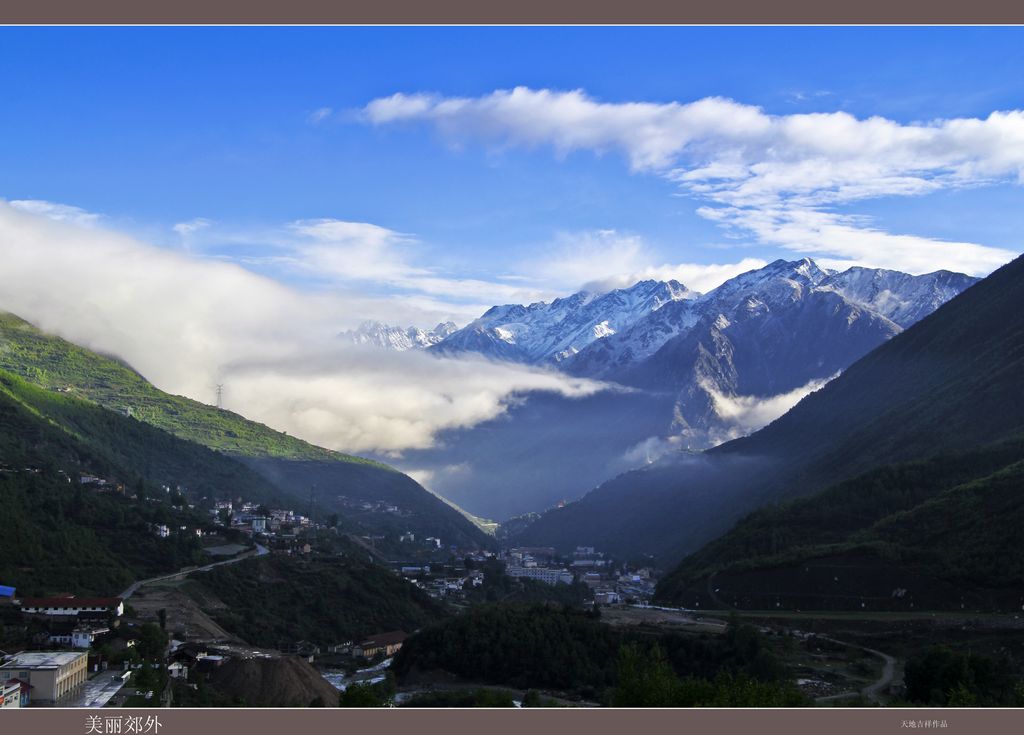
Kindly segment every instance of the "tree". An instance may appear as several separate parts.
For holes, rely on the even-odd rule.
[[[342,707],[383,707],[389,703],[378,685],[356,683],[349,685],[340,695],[338,704]]]
[[[611,693],[610,702],[613,707],[665,707],[674,706],[679,696],[680,682],[668,662],[661,648],[656,644],[648,649],[642,648],[639,644],[631,643],[621,647],[618,658],[617,671],[617,684]]]
[[[155,624],[151,623],[145,623],[139,630],[139,637],[137,647],[142,658],[146,660],[162,661],[168,640],[166,633],[162,628]]]

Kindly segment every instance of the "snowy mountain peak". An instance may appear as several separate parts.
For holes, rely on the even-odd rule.
[[[973,277],[944,270],[918,276],[890,270],[853,267],[845,271],[831,275],[821,284],[821,288],[836,292],[852,303],[879,313],[904,328],[909,327],[979,280]]]
[[[435,345],[457,330],[457,325],[450,321],[440,323],[431,330],[425,330],[414,327],[400,327],[392,326],[376,321],[365,321],[356,330],[348,330],[339,334],[338,338],[349,344],[361,346],[368,346],[397,351],[404,351],[412,349],[422,349]]]
[[[865,315],[870,319],[882,318],[895,329],[905,328],[930,313],[977,280],[964,275],[942,271],[918,277],[893,271],[855,267],[837,274],[821,268],[810,257],[790,261],[779,259],[761,268],[738,275],[705,294],[694,293],[677,281],[642,280],[628,287],[601,293],[583,291],[548,302],[494,306],[465,328],[454,331],[430,348],[448,354],[475,352],[497,359],[536,364],[553,363],[570,373],[607,378],[653,357],[662,347],[698,328],[734,332],[739,325],[780,318],[787,313],[806,309],[805,318],[813,319],[812,301],[816,309],[839,309],[848,314],[851,323]]]
[[[478,319],[445,339],[433,349],[450,354],[471,351],[497,358],[531,363],[558,362],[570,358],[591,343],[614,335],[640,319],[670,303],[699,297],[677,281],[663,282],[645,279],[629,287],[601,293],[583,291],[548,302],[540,302],[525,306],[512,304],[491,307]]]

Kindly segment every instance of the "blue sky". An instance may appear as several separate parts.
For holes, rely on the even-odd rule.
[[[497,418],[524,394],[541,390],[569,397],[592,395],[606,386],[537,368],[425,355],[345,349],[336,335],[366,319],[429,327],[448,317],[465,324],[493,304],[548,299],[580,288],[607,289],[645,278],[676,278],[699,292],[776,258],[813,257],[828,268],[867,265],[920,273],[943,268],[983,275],[1018,254],[1024,223],[1024,33],[1023,29],[551,28],[0,28],[0,307],[85,346],[122,357],[162,389],[213,403],[215,385],[225,384],[226,407],[316,443],[347,451],[399,452],[435,446],[439,436]]]
[[[860,121],[877,115],[896,126],[977,117],[1024,107],[1024,43],[1021,29],[647,28],[78,28],[52,29],[0,28],[0,65],[8,71],[0,112],[0,199],[61,204],[102,215],[91,222],[203,258],[228,259],[303,289],[349,289],[365,296],[422,296],[426,322],[450,308],[465,318],[490,301],[527,300],[570,291],[586,282],[617,285],[634,276],[679,274],[710,286],[716,277],[670,266],[748,263],[809,255],[828,261],[920,269],[930,241],[964,243],[990,250],[964,251],[936,246],[935,266],[984,272],[1017,251],[1024,218],[1017,157],[964,177],[960,168],[996,156],[967,141],[963,160],[941,161],[922,174],[909,195],[898,181],[874,194],[794,204],[788,189],[771,200],[743,199],[741,213],[720,214],[735,201],[682,186],[670,172],[731,158],[733,141],[708,143],[699,160],[675,149],[657,162],[637,165],[632,141],[612,121],[590,140],[559,148],[558,120],[543,130],[523,130],[497,116],[516,113],[510,106],[440,118],[405,112],[396,119],[369,121],[361,109],[397,93],[485,101],[498,90],[583,91],[586,103],[673,105],[718,96],[779,119],[803,113],[849,113]],[[856,239],[862,229],[919,239],[907,244],[914,256],[895,257],[904,243],[884,239],[873,249],[834,246],[824,240]],[[378,260],[353,274],[343,265],[369,236]],[[366,224],[338,235],[309,229],[297,236],[295,222]],[[770,222],[751,223],[752,209],[782,206]],[[791,231],[797,212],[828,216]],[[380,265],[388,259],[403,263],[397,276]],[[933,186],[953,167],[957,181]],[[901,180],[913,165],[888,174]],[[755,167],[763,151],[743,161]],[[593,110],[596,127],[607,111]],[[873,179],[858,173],[857,187]]]

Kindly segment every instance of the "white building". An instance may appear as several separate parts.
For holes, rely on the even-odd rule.
[[[105,633],[109,632],[109,628],[96,628],[88,626],[77,626],[74,630],[66,633],[51,634],[49,638],[50,642],[61,645],[68,645],[74,648],[89,649],[93,643],[96,637]]]
[[[571,584],[573,581],[573,575],[565,569],[542,567],[530,567],[510,566],[506,568],[506,574],[513,577],[533,579],[544,582],[552,586],[560,583]]]
[[[0,708],[17,708],[21,706],[21,690],[22,686],[20,680],[13,678],[5,682],[0,678]]]
[[[96,617],[105,613],[115,616],[121,616],[124,612],[123,600],[119,597],[111,598],[79,598],[72,596],[51,598],[23,598],[20,602],[21,611],[26,614],[76,617],[83,616]]]

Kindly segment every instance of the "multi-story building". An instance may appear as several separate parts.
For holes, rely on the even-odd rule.
[[[87,653],[82,651],[29,651],[15,654],[12,659],[0,665],[0,678],[12,677],[27,683],[31,688],[33,700],[46,704],[59,704],[80,691],[87,678]]]
[[[561,583],[571,584],[573,581],[573,575],[565,569],[544,567],[535,567],[507,566],[506,571],[507,576],[533,579],[541,581],[551,585]]]

